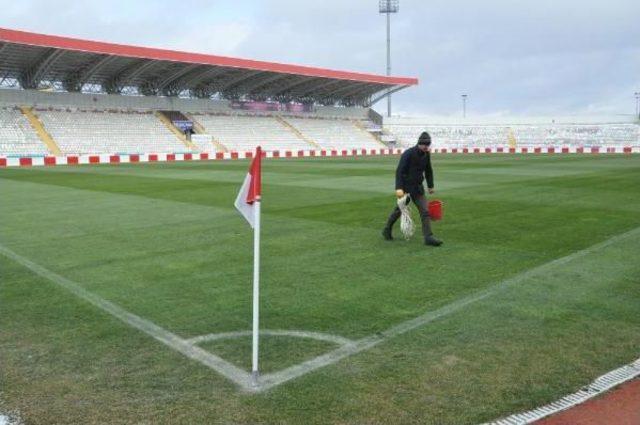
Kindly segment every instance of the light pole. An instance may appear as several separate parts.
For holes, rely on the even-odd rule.
[[[462,99],[463,113],[463,118],[466,118],[466,104],[468,95],[467,94],[463,94],[461,95]]]
[[[383,14],[382,13],[386,14],[387,26],[387,67],[386,72],[387,76],[391,76],[391,54],[390,50],[391,46],[390,31],[390,15],[393,13],[398,13],[399,9],[399,0],[379,0],[379,13]],[[387,97],[388,117],[391,117],[391,96],[390,93]]]
[[[635,92],[634,95],[635,95],[636,103],[636,116],[640,121],[640,92]]]

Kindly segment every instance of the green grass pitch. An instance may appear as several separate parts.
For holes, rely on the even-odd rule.
[[[317,332],[356,340],[374,335],[520,275],[518,282],[440,318],[258,394],[243,392],[232,382],[81,299],[5,255],[0,255],[0,412],[18,412],[26,424],[473,424],[545,404],[640,356],[640,211],[640,156],[544,155],[435,155],[436,197],[445,201],[445,219],[433,225],[437,236],[446,242],[441,248],[423,247],[419,237],[404,242],[395,228],[396,241],[382,241],[381,229],[394,204],[394,173],[397,157],[326,158],[264,161],[261,329]],[[0,246],[76,283],[89,291],[184,338],[251,329],[252,231],[232,205],[249,165],[244,161],[0,169]],[[262,337],[261,358],[264,373],[276,372],[336,349],[333,342],[276,335]],[[246,370],[250,368],[250,341],[248,337],[202,341],[200,347]],[[626,237],[574,257],[581,251],[622,234]],[[568,255],[569,259],[546,268],[538,267]]]

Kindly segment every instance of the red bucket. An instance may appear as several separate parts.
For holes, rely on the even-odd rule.
[[[433,200],[428,202],[428,212],[431,219],[435,221],[440,220],[442,219],[443,211],[443,203],[439,200]]]

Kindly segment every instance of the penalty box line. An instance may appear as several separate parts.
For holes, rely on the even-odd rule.
[[[196,346],[192,343],[165,329],[122,308],[83,288],[77,283],[41,266],[0,244],[0,254],[20,264],[36,274],[54,283],[134,328],[143,332],[176,351],[216,371],[236,384],[246,391],[253,391],[251,378],[248,373],[223,359],[208,352]]]

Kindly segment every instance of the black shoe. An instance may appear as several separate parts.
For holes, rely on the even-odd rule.
[[[385,240],[389,241],[393,240],[393,238],[391,228],[387,227],[385,227],[382,232],[382,236],[383,236]]]
[[[435,247],[442,245],[443,242],[439,240],[433,236],[429,236],[425,238],[425,245],[433,246],[437,246]]]

